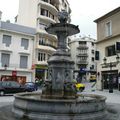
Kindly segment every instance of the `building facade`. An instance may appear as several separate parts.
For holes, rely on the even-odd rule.
[[[95,59],[96,43],[95,45],[96,40],[89,37],[81,37],[75,38],[77,37],[71,37],[71,38],[68,43],[69,47],[70,47],[71,55],[71,56],[75,63],[75,71],[74,69],[75,74],[75,78],[78,79],[79,77],[80,81],[81,81],[84,82],[82,81],[86,82],[89,81],[89,78],[91,74],[96,74],[96,66]]]
[[[99,54],[99,59],[97,61],[97,69],[98,75],[97,88],[100,89],[109,89],[110,79],[111,78],[112,80],[112,85],[113,89],[118,89],[119,85],[118,76],[120,72],[120,63],[116,61],[118,60],[115,58],[120,57],[120,44],[119,46],[116,44],[120,42],[120,7],[112,11],[99,18],[96,20],[95,21],[97,24],[97,41],[96,46],[97,44],[97,50]],[[105,61],[108,64],[104,64]],[[111,63],[111,67],[110,65]],[[110,76],[111,74],[111,77]]]
[[[20,0],[19,3],[19,10],[16,22],[19,24],[28,26],[37,28],[36,29],[36,31],[35,56],[34,62],[35,66],[35,76],[39,78],[40,79],[47,79],[47,75],[48,65],[47,61],[52,54],[52,53],[56,51],[57,45],[57,40],[56,36],[49,34],[45,31],[45,28],[51,24],[53,24],[59,22],[58,19],[58,15],[57,17],[58,12],[64,9],[65,10],[70,14],[71,11],[70,10],[69,4],[67,0]]]
[[[33,52],[34,48],[35,30],[34,28],[27,27],[19,25],[6,22],[4,22],[0,21],[0,80],[12,80],[17,81],[21,83],[30,82],[34,76],[33,75],[33,71],[31,68],[33,63],[34,51]]]

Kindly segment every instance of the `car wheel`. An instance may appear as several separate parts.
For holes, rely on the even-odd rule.
[[[0,95],[3,96],[4,95],[4,91],[0,91]]]

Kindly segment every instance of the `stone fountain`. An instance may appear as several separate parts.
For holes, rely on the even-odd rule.
[[[73,75],[74,63],[71,59],[70,54],[67,49],[67,45],[66,40],[67,37],[78,33],[80,32],[78,26],[73,25],[67,23],[68,18],[68,14],[64,11],[58,13],[60,23],[52,24],[47,28],[45,29],[48,33],[56,35],[58,39],[58,47],[56,51],[50,58],[48,61],[49,70],[48,68],[49,81],[45,81],[45,86],[41,92],[23,93],[19,93],[15,95],[15,98],[12,110],[15,116],[16,117],[21,119],[23,118],[27,118],[27,120],[99,120],[104,118],[105,120],[106,114],[106,106],[105,102],[106,98],[104,96],[87,94],[78,94],[75,89],[74,84],[72,81],[73,79]]]

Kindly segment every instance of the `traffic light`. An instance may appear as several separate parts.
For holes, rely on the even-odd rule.
[[[116,51],[120,51],[120,42],[116,42]]]

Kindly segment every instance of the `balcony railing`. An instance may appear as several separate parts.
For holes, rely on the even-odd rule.
[[[50,44],[44,43],[39,43],[39,45],[47,46],[51,47],[55,49],[57,49],[57,47]]]
[[[81,60],[77,61],[77,64],[88,64],[88,61],[84,60]]]
[[[88,54],[86,53],[80,53],[76,56],[79,57],[88,57]]]
[[[7,64],[5,68],[5,65],[1,65],[0,69],[5,69],[8,70],[6,69],[10,70],[19,69],[23,69],[28,70],[29,69],[28,66],[25,68],[20,68],[20,64],[9,64],[8,66]]]
[[[89,48],[85,45],[80,45],[76,48],[79,49],[87,49]]]

